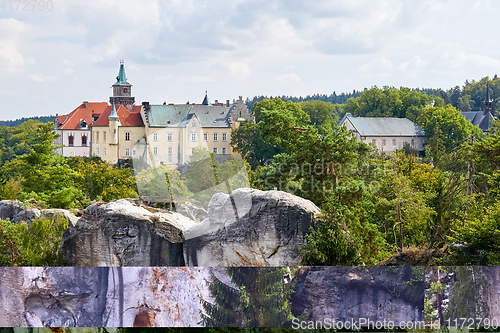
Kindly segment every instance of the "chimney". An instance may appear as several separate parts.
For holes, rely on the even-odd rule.
[[[85,108],[88,108],[88,101],[84,101]]]
[[[227,100],[226,101],[226,106],[229,107],[229,102],[231,101]]]
[[[144,109],[148,110],[150,107],[149,102],[145,102],[147,101],[143,102],[142,103],[142,107],[143,105]]]
[[[213,104],[218,105],[218,100],[215,100],[215,103]]]

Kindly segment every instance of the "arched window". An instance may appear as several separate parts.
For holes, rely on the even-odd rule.
[[[68,145],[70,146],[74,146],[74,137],[73,135],[69,135],[68,140]]]
[[[82,146],[87,146],[87,137],[88,136],[84,135],[82,137]]]

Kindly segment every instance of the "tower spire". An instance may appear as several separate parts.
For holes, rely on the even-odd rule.
[[[208,97],[207,93],[207,89],[206,92],[204,99],[202,103],[202,105],[209,105]]]
[[[493,101],[490,95],[489,82],[489,78],[487,78],[487,85],[486,90],[485,99],[483,102],[483,111],[484,115],[491,113],[492,109],[492,103]]]

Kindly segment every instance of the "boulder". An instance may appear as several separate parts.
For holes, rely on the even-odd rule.
[[[218,193],[213,196],[208,206],[208,218],[201,223],[193,226],[185,232],[184,247],[184,255],[187,266],[289,266],[300,265],[300,249],[303,243],[315,216],[319,216],[320,210],[310,201],[282,191],[263,191],[247,188],[235,189],[231,194]]]
[[[330,318],[344,322],[352,320],[358,321],[362,318],[374,321],[393,321],[397,325],[402,321],[423,321],[424,291],[424,283],[404,284],[413,279],[412,267],[403,267],[393,268],[373,266],[369,267],[355,266],[330,266],[328,267],[305,267],[299,268],[295,275],[295,293],[292,298],[292,313],[296,316],[301,316],[306,309],[308,316],[307,320],[318,321]]]
[[[43,217],[51,218],[57,215],[67,219],[69,221],[69,225],[71,226],[75,226],[79,219],[78,217],[77,217],[72,213],[67,210],[63,209],[43,209],[41,213]]]
[[[14,216],[14,217],[11,221],[15,223],[19,223],[26,222],[28,226],[28,227],[32,225],[32,220],[39,218],[41,215],[40,209],[36,208],[27,208],[23,210],[22,210]]]
[[[84,210],[82,216],[74,226],[70,226],[64,233],[60,250],[63,256],[64,264],[70,266],[184,266],[183,250],[182,246],[185,230],[193,226],[195,222],[176,212],[167,212],[151,208],[140,207],[126,199],[122,199],[113,202],[92,204]]]
[[[3,200],[1,201],[0,202],[0,219],[3,220],[9,219],[12,220],[17,214],[23,210],[22,204],[21,202],[17,200],[13,201],[7,200]]]

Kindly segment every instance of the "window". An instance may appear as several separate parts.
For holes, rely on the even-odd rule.
[[[383,139],[382,144],[384,147],[386,145],[386,141],[387,140]]]
[[[227,141],[227,135],[228,134],[224,133],[222,135],[222,141]]]
[[[103,156],[106,156],[106,148],[103,148]]]
[[[95,142],[98,143],[99,141],[99,132],[96,131]]]
[[[194,120],[192,123],[192,127],[196,127],[196,123]]]
[[[85,135],[83,136],[82,137],[82,146],[87,146],[87,136]]]
[[[415,141],[413,138],[411,141],[411,146],[414,146],[415,145]]]
[[[209,134],[205,133],[203,135],[203,141],[208,141],[208,135]]]
[[[154,155],[158,155],[158,148],[154,148]]]
[[[376,140],[374,138],[372,141],[373,144],[376,144]]]
[[[222,154],[226,154],[226,148],[222,148]]]
[[[103,141],[105,144],[106,140],[106,132],[103,132]]]
[[[173,151],[171,147],[169,147],[168,150],[168,154],[171,155],[173,154]]]
[[[168,133],[167,135],[167,139],[170,143],[173,139],[173,137],[172,133]]]
[[[128,132],[126,133],[125,134],[125,139],[126,141],[130,141],[130,133]]]
[[[191,136],[191,141],[196,141],[196,133],[192,133]]]
[[[68,145],[71,146],[69,147],[74,146],[74,139],[73,135],[69,135],[68,140]]]
[[[218,135],[219,134],[215,133],[213,135],[213,141],[218,141]]]
[[[425,142],[425,140],[421,140],[422,146],[424,146]]]
[[[96,148],[96,155],[99,156],[99,148]]]
[[[130,156],[130,149],[128,148],[125,149],[125,154],[126,156]]]
[[[213,153],[216,154],[217,154],[217,148],[213,148]]]
[[[158,133],[154,133],[153,135],[153,139],[154,141],[158,141]]]
[[[396,141],[394,138],[392,141],[392,145],[395,146],[396,146]]]

